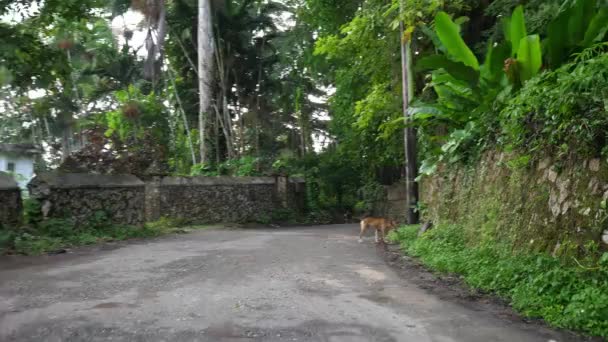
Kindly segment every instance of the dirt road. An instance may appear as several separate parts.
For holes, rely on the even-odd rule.
[[[573,336],[511,319],[440,297],[422,288],[419,283],[408,278],[408,269],[397,271],[387,264],[370,236],[363,244],[357,244],[357,225],[330,226],[253,230],[209,230],[148,240],[80,249],[68,254],[44,257],[7,259],[0,260],[0,341],[179,341],[443,341],[559,341],[576,340]]]

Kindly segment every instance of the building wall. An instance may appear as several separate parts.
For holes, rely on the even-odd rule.
[[[10,172],[9,169],[9,163],[15,163],[15,169],[14,173],[19,176],[15,177],[21,189],[26,189],[29,181],[33,178],[34,174],[34,162],[33,158],[25,156],[19,156],[0,152],[0,171]]]

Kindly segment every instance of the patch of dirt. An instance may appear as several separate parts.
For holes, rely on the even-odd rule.
[[[378,253],[384,258],[385,262],[395,270],[401,278],[406,278],[421,288],[443,300],[454,302],[475,311],[482,311],[511,323],[523,323],[533,325],[541,329],[549,329],[558,330],[576,340],[594,342],[605,341],[598,337],[587,337],[567,330],[551,328],[541,319],[534,319],[522,317],[511,307],[508,301],[490,293],[486,293],[468,286],[459,275],[434,273],[425,266],[418,260],[404,254],[398,245],[379,244],[377,248]]]

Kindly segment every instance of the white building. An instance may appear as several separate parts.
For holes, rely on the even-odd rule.
[[[34,175],[34,163],[41,153],[41,149],[33,144],[0,144],[0,171],[4,171],[13,175],[21,188],[25,190],[28,183]]]

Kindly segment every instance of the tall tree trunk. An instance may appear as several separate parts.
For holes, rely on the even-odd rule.
[[[199,129],[200,151],[200,161],[204,164],[207,160],[207,151],[205,143],[206,138],[205,134],[206,126],[207,112],[211,106],[212,96],[212,89],[211,85],[213,77],[213,61],[214,45],[212,23],[212,13],[210,0],[199,0],[198,4],[198,65],[199,95]]]
[[[147,0],[144,5],[145,9],[148,31],[145,41],[145,45],[147,50],[147,56],[144,65],[143,73],[145,78],[153,82],[154,89],[156,88],[161,72],[163,62],[164,46],[167,30],[165,0]]]
[[[403,108],[403,114],[405,119],[406,127],[404,131],[405,159],[406,165],[406,187],[408,207],[407,220],[407,224],[415,224],[419,222],[419,216],[417,208],[418,198],[418,183],[416,182],[417,174],[417,163],[416,132],[415,128],[411,126],[411,117],[408,113],[409,104],[413,95],[412,59],[411,52],[411,43],[405,40],[404,33],[404,23],[400,22],[401,57],[402,67],[402,86]]]

